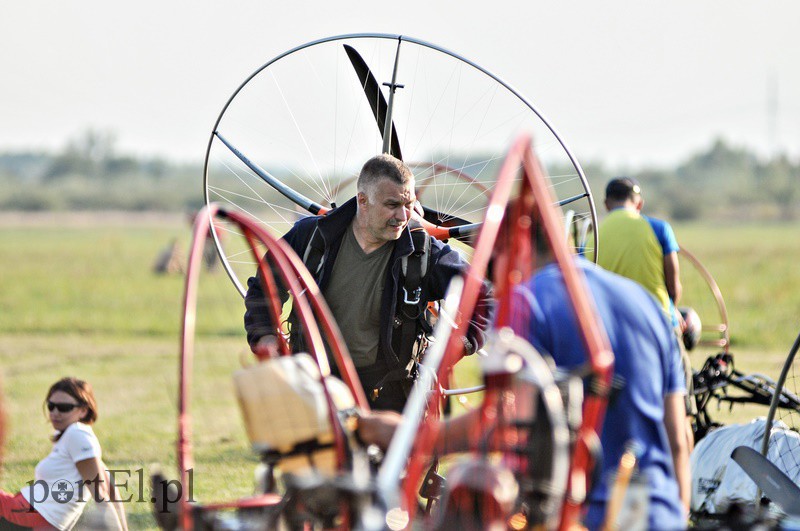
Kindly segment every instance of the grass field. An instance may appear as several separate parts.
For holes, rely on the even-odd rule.
[[[720,287],[729,311],[733,347],[788,351],[800,329],[800,276],[797,271],[800,260],[800,247],[796,243],[800,223],[778,225],[774,224],[724,225],[720,226],[698,225],[675,226],[679,243],[692,251],[712,273]]]
[[[140,477],[147,478],[154,462],[174,476],[178,355],[183,277],[154,275],[150,269],[158,251],[176,237],[185,252],[190,230],[179,217],[114,219],[51,219],[32,224],[23,219],[0,222],[0,315],[0,355],[10,427],[0,485],[5,490],[22,489],[31,478],[36,464],[49,450],[49,427],[41,407],[47,387],[63,375],[75,375],[94,383],[101,415],[96,427],[109,468],[131,471],[124,492],[139,498]],[[689,225],[675,227],[680,242],[693,251],[715,276],[727,301],[738,368],[775,377],[800,325],[800,277],[795,271],[800,259],[800,246],[793,244],[800,225],[730,226]],[[199,306],[197,348],[192,406],[195,414],[196,457],[194,498],[207,501],[226,499],[251,493],[255,459],[248,448],[231,388],[231,372],[250,357],[241,328],[243,306],[223,272],[203,276]],[[127,504],[131,529],[154,529],[148,502]],[[767,413],[764,408],[736,409],[732,417],[721,411],[720,420],[740,420]],[[699,366],[708,352],[694,353],[693,362]],[[149,489],[143,488],[144,498],[149,499]]]

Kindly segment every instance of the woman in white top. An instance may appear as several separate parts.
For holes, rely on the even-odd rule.
[[[52,426],[56,430],[52,438],[53,446],[51,453],[36,465],[35,480],[28,482],[28,486],[14,496],[0,489],[0,527],[5,520],[24,527],[69,530],[75,525],[89,499],[94,499],[103,521],[110,527],[127,531],[127,524],[122,504],[114,499],[114,488],[109,489],[108,473],[102,461],[100,444],[91,427],[98,416],[96,402],[91,386],[86,382],[71,377],[64,378],[53,384],[47,393],[45,403]]]

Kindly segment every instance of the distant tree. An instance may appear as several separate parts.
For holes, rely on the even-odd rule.
[[[168,174],[170,170],[170,164],[163,159],[159,158],[154,158],[143,162],[140,165],[141,170],[147,174],[157,179],[162,178]]]
[[[53,155],[43,152],[35,152],[25,151],[23,152],[12,152],[0,153],[0,174],[15,178],[21,181],[33,181],[39,179],[49,166]]]
[[[689,185],[699,191],[713,190],[719,195],[721,191],[753,186],[752,185],[757,173],[758,161],[757,156],[743,148],[732,147],[721,139],[717,139],[707,151],[696,154],[676,169],[676,177],[686,185]]]
[[[785,155],[773,159],[759,169],[759,182],[761,195],[768,201],[777,205],[780,210],[781,217],[785,219],[795,219],[800,217],[800,167],[791,163]]]
[[[140,163],[136,158],[128,156],[122,157],[108,157],[102,160],[100,165],[102,173],[110,177],[136,173],[140,171]]]
[[[88,129],[69,141],[63,151],[55,156],[43,177],[47,180],[57,179],[69,175],[78,175],[92,178],[96,178],[114,157],[114,147],[117,139],[112,132]]]
[[[100,209],[180,211],[199,208],[203,202],[201,168],[195,164],[175,164],[160,158],[142,158],[116,152],[116,136],[113,132],[88,129],[71,138],[61,150],[55,154],[30,152],[0,153],[0,208],[11,210],[85,210]],[[627,172],[610,169],[600,161],[581,161],[601,215],[604,211],[602,204],[605,185],[611,177],[624,174],[637,178],[643,185],[647,213],[675,220],[710,219],[800,219],[800,161],[782,155],[765,161],[745,148],[733,145],[723,139],[719,139],[672,168],[645,168]],[[502,156],[489,153],[459,158],[468,174],[495,175]],[[291,186],[303,186],[289,171],[275,170],[275,174]],[[551,175],[566,175],[575,172],[571,165],[557,166],[548,165]]]

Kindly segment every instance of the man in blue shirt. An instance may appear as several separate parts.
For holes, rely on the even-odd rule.
[[[639,472],[647,482],[649,495],[648,529],[669,530],[686,528],[690,497],[689,447],[685,432],[685,414],[684,401],[686,390],[679,349],[667,317],[654,297],[637,283],[598,267],[583,258],[576,258],[576,264],[585,279],[615,357],[614,375],[623,385],[609,403],[601,432],[602,455],[596,482],[587,496],[588,510],[584,523],[591,529],[598,529],[603,523],[607,504],[623,452],[632,445],[638,449]],[[543,236],[540,232],[535,238],[537,273],[517,288],[513,295],[511,321],[515,333],[526,339],[540,352],[551,357],[559,368],[570,370],[585,367],[588,357],[560,270],[552,261],[552,256]],[[468,450],[468,434],[480,420],[476,411],[446,421],[437,435],[436,453]],[[363,440],[385,447],[402,419],[400,415],[389,413],[369,416],[360,420],[359,431]]]
[[[606,506],[622,454],[632,444],[639,449],[639,470],[648,483],[649,499],[648,529],[669,530],[686,528],[690,496],[689,448],[684,429],[684,401],[685,388],[680,356],[671,328],[655,299],[636,283],[597,267],[583,259],[577,259],[576,264],[585,277],[599,316],[606,330],[615,359],[615,374],[624,384],[609,404],[601,433],[602,457],[596,483],[589,494],[585,524],[591,529],[598,529],[603,522]],[[567,370],[586,365],[587,355],[560,271],[554,264],[545,266],[532,278],[518,288],[514,295],[512,321],[516,333],[527,339],[542,353],[551,356],[559,367]],[[436,453],[464,451],[468,449],[468,434],[480,422],[478,410],[446,421],[437,436]],[[360,419],[359,432],[364,441],[386,447],[403,417],[393,412],[379,412]],[[536,253],[541,265],[549,261],[549,252],[541,247]]]
[[[584,523],[592,530],[602,524],[615,473],[625,448],[634,443],[640,450],[639,469],[648,483],[650,495],[649,529],[685,529],[690,494],[689,451],[683,429],[685,387],[679,351],[670,326],[654,298],[634,282],[596,267],[579,258],[576,263],[585,277],[599,316],[606,330],[615,359],[615,375],[621,378],[624,386],[609,404],[601,435],[603,454],[597,482],[589,494],[589,510]],[[515,332],[529,340],[540,352],[551,355],[558,367],[572,370],[586,363],[587,356],[559,268],[552,264],[544,267],[531,279],[517,289],[513,306]]]

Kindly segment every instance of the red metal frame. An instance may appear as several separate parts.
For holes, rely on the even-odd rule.
[[[598,393],[586,396],[582,422],[572,457],[567,499],[562,507],[561,528],[566,529],[578,523],[592,461],[590,448],[596,445],[603,419],[613,366],[613,357],[582,278],[565,243],[551,193],[547,187],[542,169],[533,151],[530,137],[522,136],[514,143],[502,166],[476,243],[471,265],[466,275],[462,296],[455,318],[457,327],[462,330],[474,309],[489,261],[494,257],[495,287],[498,300],[497,327],[508,324],[510,312],[510,296],[515,285],[531,273],[530,227],[535,216],[541,222],[557,263],[563,273],[565,283],[589,357],[588,362]],[[295,310],[304,326],[307,342],[316,358],[323,376],[329,374],[321,333],[327,334],[337,364],[359,407],[368,412],[368,403],[338,330],[316,284],[300,259],[283,240],[276,239],[254,220],[239,212],[221,212],[216,205],[210,205],[198,213],[187,267],[180,365],[178,464],[182,482],[188,481],[187,470],[191,468],[191,417],[188,401],[191,379],[197,288],[203,248],[212,218],[221,214],[240,226],[253,251],[265,282],[265,291],[272,300],[277,294],[277,282],[257,249],[259,243],[266,247],[267,254],[294,298]],[[431,456],[440,423],[433,413],[417,435],[402,490],[404,504],[412,519],[416,506],[416,491],[423,471]],[[459,333],[449,336],[439,376],[442,381],[463,350]],[[274,496],[210,505],[222,509],[274,503]],[[191,529],[192,519],[188,498],[181,499],[183,529]],[[338,464],[344,465],[344,434],[334,429]],[[518,197],[511,209],[507,208],[515,183],[522,176]],[[434,237],[447,237],[447,229],[426,224]],[[337,426],[335,409],[326,389],[332,425]],[[277,322],[280,311],[276,303],[271,302],[270,309]],[[288,354],[288,345],[280,344],[281,353]],[[431,401],[432,414],[439,405]]]
[[[331,373],[321,333],[326,335],[342,378],[351,391],[357,405],[362,411],[369,412],[369,405],[338,328],[335,323],[317,285],[303,263],[286,242],[275,238],[249,216],[235,211],[222,211],[219,206],[211,204],[202,209],[197,215],[188,259],[183,306],[179,379],[179,400],[177,458],[181,484],[188,484],[188,470],[192,468],[192,450],[191,415],[189,404],[193,363],[196,308],[199,273],[201,269],[203,250],[212,219],[222,215],[241,228],[258,262],[258,267],[263,277],[270,310],[276,323],[280,320],[280,309],[277,304],[277,286],[271,268],[265,263],[265,256],[269,258],[293,297],[294,309],[303,325],[306,340],[319,366],[332,426],[338,466],[343,468],[346,458],[346,441],[343,433],[337,429],[338,421],[334,404],[323,379]],[[239,508],[275,504],[275,496],[263,496],[203,506],[213,508]],[[185,495],[180,501],[182,529],[192,529],[192,512],[188,499]],[[282,354],[289,354],[288,346],[282,338],[280,348]],[[261,256],[259,242],[267,249],[266,255]]]
[[[425,179],[426,183],[417,186],[417,198],[421,197],[426,189],[430,186],[430,182],[434,175],[441,175],[452,174],[464,181],[468,185],[476,187],[481,194],[485,194],[490,191],[484,184],[478,181],[473,177],[457,169],[441,163],[407,162],[406,164],[411,168],[423,168],[432,171],[433,175]]]
[[[474,310],[482,280],[485,275],[490,258],[494,255],[495,290],[498,301],[496,326],[508,325],[510,310],[510,296],[515,286],[531,273],[530,227],[533,215],[538,215],[557,263],[563,274],[567,292],[576,313],[578,326],[589,354],[588,364],[595,379],[597,393],[586,396],[583,408],[583,419],[573,453],[567,495],[561,514],[561,529],[567,529],[578,523],[592,463],[590,450],[599,438],[613,371],[613,358],[605,332],[600,325],[583,279],[564,240],[551,192],[546,185],[543,171],[533,151],[530,137],[522,136],[512,146],[501,168],[481,231],[478,236],[470,268],[467,272],[462,296],[455,319],[457,328],[462,328]],[[404,506],[412,519],[416,508],[416,490],[426,463],[430,460],[440,423],[434,417],[419,430],[402,488]],[[462,347],[459,333],[453,333],[448,340],[444,360],[439,370],[439,378],[443,379],[460,354]],[[515,179],[521,173],[520,195],[513,208],[507,210]],[[505,222],[506,232],[500,233]]]

